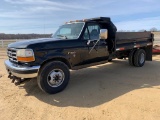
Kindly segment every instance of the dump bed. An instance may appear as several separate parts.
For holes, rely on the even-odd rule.
[[[137,47],[141,47],[145,46],[152,45],[153,41],[153,34],[150,32],[117,32],[116,35],[115,44],[116,42],[116,50],[119,50],[117,49],[122,48],[126,50],[127,49],[132,49]]]
[[[117,32],[116,35],[116,43],[119,44],[131,42],[138,41],[146,41],[151,40],[152,36],[151,32]]]

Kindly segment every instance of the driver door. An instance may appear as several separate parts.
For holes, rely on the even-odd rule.
[[[104,61],[108,59],[108,49],[106,43],[106,41],[104,40],[99,40],[100,28],[100,26],[98,24],[94,23],[88,23],[83,36],[83,39],[86,40],[86,45],[88,49],[87,53],[87,57],[84,58],[84,63],[87,64],[99,62]]]

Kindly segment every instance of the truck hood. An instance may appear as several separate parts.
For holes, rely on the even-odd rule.
[[[30,45],[33,45],[39,43],[44,43],[56,41],[60,41],[61,39],[47,38],[43,38],[39,39],[25,40],[21,41],[12,43],[7,46],[10,48],[23,48],[21,49],[26,48]]]

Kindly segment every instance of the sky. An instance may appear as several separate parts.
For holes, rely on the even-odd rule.
[[[0,0],[0,33],[8,33],[12,34],[23,33],[34,33],[47,34],[54,33],[58,27],[68,21],[74,20],[78,20],[97,17],[110,17],[111,19],[117,27],[118,30],[133,30],[137,31],[142,29],[149,30],[154,27],[160,30],[160,0]]]

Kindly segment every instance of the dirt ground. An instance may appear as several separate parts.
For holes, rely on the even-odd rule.
[[[54,95],[50,95],[42,92],[37,85],[36,79],[33,79],[19,86],[15,86],[7,77],[7,72],[5,71],[4,60],[6,59],[5,52],[3,55],[1,52],[0,61],[0,120],[160,120],[160,56],[154,56],[154,60],[151,62],[146,62],[145,66],[141,68],[131,67],[126,60],[115,60],[111,63],[95,66],[89,68],[71,72],[71,79],[69,84],[67,88],[62,92]]]

